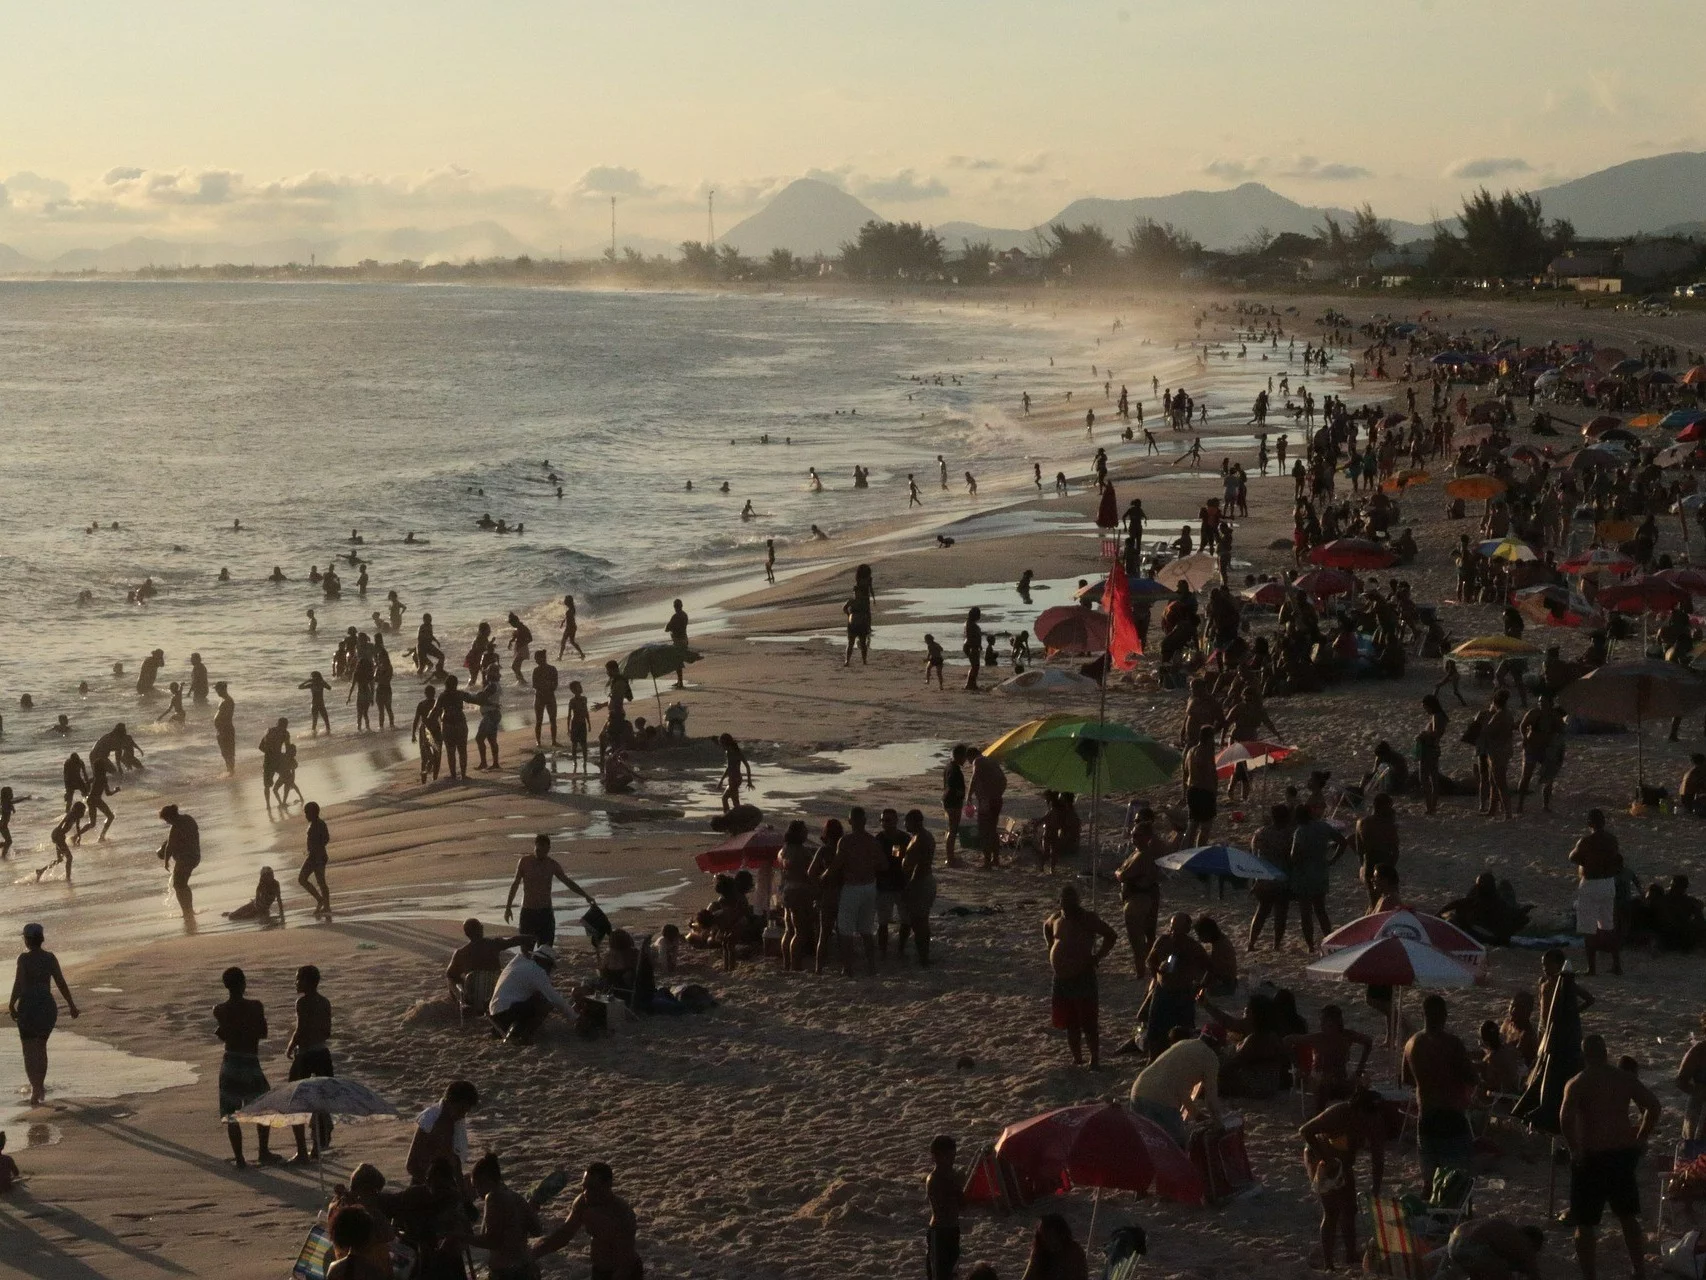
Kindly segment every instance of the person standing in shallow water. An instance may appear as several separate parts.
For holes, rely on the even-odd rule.
[[[45,1098],[45,1084],[48,1067],[47,1042],[57,1022],[58,1012],[52,989],[56,985],[71,1017],[78,1018],[79,1012],[56,956],[44,948],[44,929],[39,923],[29,923],[23,929],[24,951],[18,956],[15,977],[7,1012],[17,1026],[29,1089],[29,1106],[41,1106]]]
[[[306,856],[297,880],[315,902],[314,917],[331,916],[330,896],[325,873],[329,862],[329,827],[321,816],[320,806],[315,802],[306,802],[303,812],[308,824],[306,836]]]
[[[225,763],[227,777],[235,773],[236,739],[234,721],[235,703],[228,691],[227,682],[221,681],[212,686],[220,701],[215,713],[213,725],[218,746]]]
[[[683,601],[677,598],[673,602],[673,612],[666,624],[665,629],[672,643],[677,649],[684,650],[688,648],[688,634],[689,618],[683,607]],[[684,664],[677,666],[675,689],[685,689],[684,672]]]
[[[536,745],[542,745],[543,727],[548,718],[553,747],[558,744],[558,719],[557,696],[559,677],[557,669],[548,662],[548,650],[541,648],[534,652],[535,663],[532,685],[534,697]]]
[[[577,640],[578,624],[575,600],[572,595],[564,595],[563,602],[565,611],[562,626],[558,655],[560,661],[568,647],[573,646],[578,657],[584,660],[586,655]]]

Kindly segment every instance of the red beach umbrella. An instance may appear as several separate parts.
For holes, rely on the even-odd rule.
[[[1485,963],[1486,947],[1466,931],[1444,919],[1406,907],[1396,909],[1370,913],[1348,923],[1322,938],[1320,948],[1323,954],[1329,954],[1389,937],[1404,938],[1422,942],[1476,968]]]
[[[783,834],[770,825],[762,825],[752,830],[733,837],[712,849],[696,855],[696,863],[700,870],[708,874],[728,874],[743,869],[757,869],[775,864],[776,855],[784,845]]]
[[[1120,521],[1114,486],[1110,483],[1102,487],[1101,497],[1095,523],[1102,529],[1117,529]]]
[[[1261,740],[1233,742],[1221,750],[1216,757],[1217,777],[1224,779],[1232,777],[1238,763],[1244,763],[1248,771],[1282,762],[1294,752],[1296,748]]]
[[[1649,576],[1633,582],[1615,584],[1605,588],[1598,595],[1595,602],[1599,607],[1616,612],[1633,614],[1652,613],[1667,613],[1678,605],[1687,606],[1691,600],[1690,594],[1680,586]]]
[[[1666,582],[1693,596],[1706,596],[1706,571],[1694,568],[1673,568],[1660,571],[1652,576],[1656,580]]]
[[[1297,578],[1293,584],[1314,599],[1324,599],[1334,595],[1348,593],[1354,589],[1355,583],[1351,575],[1338,569],[1326,568],[1309,571]]]
[[[1087,655],[1101,653],[1107,648],[1110,619],[1107,614],[1077,605],[1063,605],[1049,608],[1040,614],[1033,625],[1033,631],[1048,652]]]
[[[1324,543],[1312,549],[1309,555],[1310,562],[1323,567],[1352,570],[1364,570],[1385,568],[1396,562],[1397,555],[1388,548],[1371,540],[1356,538],[1341,538]]]
[[[1103,1188],[1155,1194],[1178,1203],[1201,1205],[1205,1198],[1203,1182],[1186,1154],[1160,1126],[1118,1103],[1106,1102],[1063,1107],[1006,1127],[995,1144],[995,1154],[1009,1165],[1027,1199],[1084,1188]]]
[[[1312,975],[1377,986],[1420,986],[1433,989],[1467,987],[1475,983],[1475,973],[1461,961],[1423,941],[1411,938],[1389,936],[1338,951],[1309,965],[1307,971]]]

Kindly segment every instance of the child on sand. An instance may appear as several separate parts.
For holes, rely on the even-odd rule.
[[[578,757],[580,770],[584,773],[589,765],[588,741],[590,724],[589,707],[581,682],[571,680],[569,687],[571,696],[568,705],[569,752],[572,768]]]
[[[924,640],[926,651],[926,659],[924,667],[925,683],[928,687],[933,673],[939,688],[943,688],[943,672],[945,661],[945,652],[942,647],[931,634],[926,634]]]

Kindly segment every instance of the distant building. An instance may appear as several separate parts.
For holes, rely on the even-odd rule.
[[[1617,255],[1613,249],[1595,250],[1573,250],[1557,257],[1547,266],[1547,275],[1564,280],[1587,277],[1608,277],[1618,273]]]
[[[1655,280],[1690,273],[1700,261],[1702,254],[1699,246],[1690,242],[1672,239],[1655,239],[1631,243],[1622,250],[1622,276],[1640,280]]]
[[[1569,283],[1579,292],[1609,294],[1617,294],[1622,292],[1622,279],[1615,276],[1600,276],[1580,275],[1569,277]]]
[[[1011,279],[1032,280],[1040,278],[1043,273],[1043,263],[1041,259],[1029,254],[1022,249],[1016,247],[996,254],[992,266],[992,272]]]

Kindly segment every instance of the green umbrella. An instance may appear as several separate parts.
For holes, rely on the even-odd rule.
[[[631,651],[622,661],[619,670],[630,681],[650,677],[654,687],[654,695],[657,699],[660,720],[662,716],[661,695],[657,688],[657,677],[674,674],[686,665],[698,661],[702,655],[692,649],[669,642],[648,642]]]
[[[1129,793],[1168,781],[1177,770],[1182,759],[1178,751],[1125,725],[1088,721],[1049,729],[1005,754],[1003,765],[1044,789],[1079,794]]]

